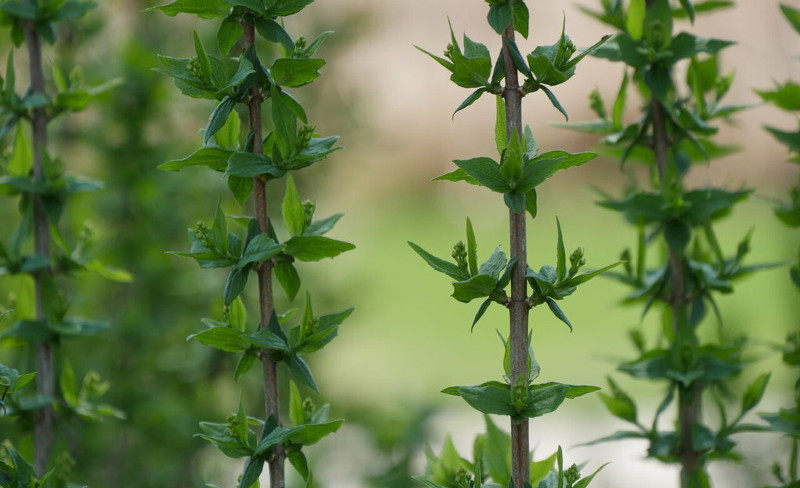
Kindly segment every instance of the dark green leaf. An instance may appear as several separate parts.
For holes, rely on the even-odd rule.
[[[258,482],[258,479],[262,471],[265,460],[262,456],[257,456],[255,457],[250,457],[245,464],[244,471],[239,481],[239,488],[251,488],[254,484]]]
[[[563,322],[569,327],[572,332],[573,327],[568,319],[555,300],[548,296],[545,296],[544,299],[551,311],[557,318]]]
[[[505,193],[511,190],[511,189],[505,177],[500,170],[500,165],[490,158],[483,157],[466,160],[454,160],[454,163],[469,176],[482,185],[496,192]]]
[[[243,340],[247,341],[253,345],[264,349],[277,350],[287,352],[291,352],[290,346],[284,338],[270,330],[262,327],[255,334],[243,336]]]
[[[222,99],[215,109],[210,117],[209,121],[204,133],[204,143],[208,144],[214,134],[224,126],[235,105],[235,101],[230,97],[227,96]]]
[[[266,155],[247,152],[235,152],[229,157],[226,171],[226,175],[244,178],[250,178],[262,175],[268,175],[277,178],[284,175],[285,171],[281,170],[274,166],[272,160]]]
[[[460,111],[471,105],[481,97],[488,90],[484,87],[481,87],[468,96],[457,108],[453,113],[453,117]]]
[[[512,23],[513,13],[513,8],[514,0],[507,0],[503,1],[496,1],[492,3],[487,18],[488,22],[495,32],[502,35],[507,27]]]
[[[279,260],[276,263],[273,269],[276,278],[287,295],[290,301],[294,301],[300,288],[301,282],[300,278],[293,264],[287,261]]]
[[[288,366],[292,376],[296,380],[312,389],[316,392],[320,392],[315,382],[307,363],[301,358],[298,356],[291,356],[287,361]]]
[[[37,16],[37,3],[10,0],[0,2],[0,11],[4,12],[10,16],[20,18],[20,19],[35,20]]]
[[[224,305],[229,306],[235,298],[240,295],[244,289],[248,279],[249,270],[248,266],[243,268],[234,268],[228,275],[223,292]]]
[[[249,241],[239,261],[236,266],[240,268],[254,262],[261,262],[269,260],[276,256],[284,249],[284,245],[277,243],[266,234],[263,233],[258,235]]]
[[[453,285],[454,291],[452,295],[456,300],[467,303],[476,298],[488,297],[495,289],[497,282],[497,278],[483,274],[478,274],[466,280],[454,282]]]
[[[325,65],[325,59],[311,59],[280,58],[274,62],[271,69],[271,73],[276,84],[289,87],[298,87],[309,83],[320,76],[319,69]]]
[[[326,436],[335,432],[339,429],[344,422],[343,419],[329,422],[316,424],[308,424],[300,426],[290,437],[291,442],[294,444],[299,444],[305,446],[312,445],[318,442]]]

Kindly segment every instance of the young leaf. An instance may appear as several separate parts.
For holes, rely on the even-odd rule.
[[[419,255],[435,270],[445,274],[458,281],[466,280],[470,278],[463,270],[453,263],[432,255],[414,243],[409,241],[408,242],[409,246]]]
[[[573,327],[569,320],[554,299],[548,296],[545,296],[544,299],[551,311],[556,317],[567,325],[572,332]]]
[[[230,305],[235,298],[241,294],[245,287],[248,279],[249,270],[248,266],[243,268],[234,268],[229,274],[224,287],[223,294],[223,301],[226,306]]]
[[[466,224],[467,247],[468,267],[470,275],[474,275],[478,273],[477,256],[477,245],[471,220],[467,217]]]
[[[562,282],[566,276],[567,269],[566,266],[566,256],[565,249],[562,232],[559,219],[557,217],[557,229],[558,233],[557,246],[557,272],[558,282]]]
[[[627,32],[634,40],[638,41],[642,39],[646,9],[644,0],[631,0],[630,4],[628,8],[625,23]]]
[[[761,400],[763,396],[770,378],[770,373],[764,373],[757,378],[753,383],[749,385],[742,399],[742,406],[740,415],[743,415],[754,408]]]
[[[273,271],[276,278],[287,295],[290,302],[295,300],[301,284],[300,278],[292,263],[282,260],[278,260],[275,264]]]
[[[307,224],[305,215],[305,211],[298,195],[297,189],[291,174],[286,174],[286,189],[281,207],[284,220],[287,229],[292,236],[302,235]]]

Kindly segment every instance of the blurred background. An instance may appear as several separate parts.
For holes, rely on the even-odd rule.
[[[499,308],[491,309],[471,334],[469,328],[478,305],[455,302],[448,280],[432,270],[405,244],[409,239],[438,255],[447,256],[454,242],[464,239],[464,218],[472,218],[483,260],[497,244],[507,249],[506,211],[500,198],[472,186],[430,180],[452,169],[451,160],[493,154],[494,103],[488,96],[454,118],[450,115],[469,93],[448,82],[448,73],[413,46],[439,54],[449,42],[448,17],[458,38],[464,32],[496,53],[499,45],[485,21],[486,3],[478,0],[318,1],[288,23],[287,31],[312,38],[325,29],[335,31],[318,53],[329,61],[317,83],[296,91],[321,135],[339,134],[347,149],[298,174],[301,198],[316,198],[318,215],[347,214],[330,236],[355,243],[358,248],[336,259],[302,268],[318,314],[356,307],[333,344],[312,358],[312,367],[334,416],[348,419],[341,432],[312,448],[318,483],[325,487],[412,487],[408,474],[423,474],[425,444],[438,451],[445,434],[451,432],[462,454],[469,457],[472,438],[485,427],[482,417],[457,399],[437,393],[443,388],[501,378],[502,345],[495,332],[507,329],[507,318]],[[214,23],[183,15],[176,18],[142,10],[161,1],[106,0],[78,23],[64,25],[63,42],[45,58],[63,65],[81,64],[90,83],[121,76],[124,84],[81,113],[54,128],[54,145],[71,171],[105,181],[105,191],[76,197],[66,219],[75,230],[88,220],[102,258],[133,273],[132,284],[112,284],[90,276],[79,275],[73,297],[74,313],[111,322],[112,329],[100,337],[64,345],[78,374],[95,369],[112,383],[105,400],[127,413],[127,420],[69,425],[66,438],[76,459],[74,478],[90,486],[197,487],[207,482],[233,487],[240,466],[194,435],[200,420],[222,421],[242,397],[253,414],[259,414],[259,375],[254,371],[235,385],[232,374],[236,359],[184,339],[201,328],[201,317],[220,318],[224,272],[201,270],[193,262],[164,253],[187,248],[186,229],[199,220],[210,221],[217,199],[224,198],[228,212],[238,212],[221,177],[199,169],[172,173],[156,171],[157,164],[186,156],[197,147],[213,103],[183,97],[169,79],[153,71],[158,65],[157,55],[193,56],[192,29],[213,46]],[[797,180],[797,167],[785,162],[786,151],[761,129],[765,123],[790,130],[797,122],[771,106],[762,106],[754,91],[800,75],[800,45],[774,2],[745,2],[678,27],[702,35],[738,42],[722,54],[724,69],[738,74],[727,102],[754,106],[720,131],[719,142],[741,146],[738,153],[693,169],[692,184],[755,188],[755,195],[719,226],[728,252],[753,228],[751,262],[782,262],[795,259],[800,236],[781,226],[772,214],[771,199],[782,198]],[[562,304],[576,329],[572,333],[549,313],[535,310],[531,322],[543,381],[603,385],[620,360],[633,358],[626,331],[639,327],[650,339],[656,335],[657,313],[641,319],[641,307],[620,305],[628,289],[609,280],[597,279]],[[626,184],[615,161],[600,158],[581,168],[559,173],[539,191],[539,217],[529,225],[529,261],[532,268],[555,262],[556,216],[560,218],[568,250],[583,246],[590,267],[613,262],[637,238],[617,215],[596,206],[596,188],[615,194]],[[586,396],[531,424],[536,457],[545,457],[562,444],[569,462],[588,462],[588,470],[611,461],[592,487],[675,486],[677,470],[644,459],[646,445],[634,441],[589,447],[577,446],[624,427],[607,414],[599,398]],[[794,380],[766,344],[782,342],[788,330],[797,327],[800,304],[783,267],[756,274],[738,284],[735,295],[718,299],[728,332],[750,336],[753,367],[742,375],[742,386],[762,372],[775,371],[761,412],[789,405]],[[531,36],[519,45],[524,52],[557,41],[565,17],[568,34],[578,46],[589,46],[610,30],[580,12],[578,6],[596,7],[592,1],[531,1]],[[591,58],[580,63],[576,77],[554,90],[573,121],[591,120],[587,95],[595,87],[611,101],[622,75],[622,66]],[[715,467],[719,487],[759,487],[769,481],[769,465],[784,446],[773,434],[741,438],[746,463]],[[597,139],[552,126],[564,119],[542,96],[526,98],[523,117],[543,149],[590,150]],[[643,402],[643,411],[653,411],[661,389],[614,376]],[[8,198],[0,204],[0,234],[10,234],[16,208]],[[3,347],[0,361],[13,364],[25,351]],[[283,189],[277,187],[270,196],[277,206]],[[10,46],[4,41],[0,55],[4,60]]]

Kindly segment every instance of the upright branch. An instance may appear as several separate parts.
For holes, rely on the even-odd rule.
[[[264,378],[265,416],[280,421],[280,405],[278,389],[278,381],[277,362],[272,359],[272,350],[262,349],[259,354],[262,365]],[[259,328],[267,328],[274,311],[274,302],[272,286],[272,273],[273,261],[270,259],[259,263],[256,267],[258,280],[260,319]],[[249,97],[247,101],[249,126],[253,141],[253,154],[263,154],[262,106],[264,99],[259,84],[254,84],[249,90]],[[261,233],[269,233],[269,221],[266,194],[266,181],[261,175],[253,176],[255,214]],[[285,487],[284,459],[285,454],[282,444],[277,444],[272,456],[268,461],[271,486],[281,488]],[[244,52],[255,48],[255,25],[244,23]]]
[[[511,259],[517,260],[513,268],[511,282],[511,299],[508,305],[510,318],[511,384],[528,383],[529,314],[530,308],[528,300],[526,275],[527,265],[526,238],[526,215],[524,210],[518,213],[509,208],[510,246]],[[522,93],[510,47],[515,41],[515,31],[511,23],[502,34],[506,85],[503,91],[506,113],[506,133],[509,140],[514,133],[522,140]],[[511,425],[512,447],[512,473],[514,488],[523,488],[530,478],[529,420],[525,418],[518,422],[512,420]]]
[[[451,79],[456,85],[473,90],[455,111],[459,112],[474,103],[484,94],[494,94],[497,111],[495,139],[500,162],[486,156],[454,161],[458,169],[435,179],[470,182],[502,195],[509,212],[510,256],[497,248],[486,262],[478,266],[477,243],[471,221],[467,219],[466,242],[456,242],[451,255],[455,262],[436,257],[410,241],[411,246],[431,267],[453,279],[453,298],[466,303],[476,299],[482,300],[471,326],[478,322],[493,302],[508,308],[510,333],[507,340],[503,335],[505,383],[490,381],[480,385],[447,387],[443,393],[459,396],[479,412],[510,416],[511,434],[501,433],[491,422],[487,422],[487,449],[475,451],[475,472],[471,475],[475,486],[484,486],[485,476],[480,468],[487,468],[495,485],[522,488],[539,485],[546,475],[550,483],[557,479],[559,486],[587,486],[594,474],[580,481],[577,466],[564,470],[561,449],[550,458],[552,472],[532,474],[529,432],[530,419],[552,412],[567,398],[575,398],[599,389],[588,385],[577,386],[558,383],[534,384],[540,369],[534,358],[528,317],[534,306],[546,304],[549,311],[572,329],[572,325],[557,302],[572,294],[578,286],[621,263],[616,263],[597,270],[580,272],[586,261],[580,247],[567,260],[561,227],[558,222],[557,265],[544,265],[536,272],[527,265],[526,216],[537,217],[536,187],[560,170],[581,165],[593,159],[596,153],[541,152],[530,127],[522,127],[522,97],[535,92],[542,92],[556,109],[566,116],[566,112],[550,88],[565,82],[573,76],[578,62],[605,42],[605,37],[575,57],[576,48],[563,30],[555,44],[537,47],[525,56],[521,53],[515,39],[516,33],[526,39],[529,32],[529,12],[524,0],[491,0],[487,20],[502,42],[502,50],[494,63],[488,48],[464,35],[462,48],[451,28],[451,40],[443,58],[422,50],[452,74]],[[429,470],[433,475],[423,480],[429,486],[464,486],[465,466],[451,466],[452,451],[447,444],[441,458],[429,457]],[[486,465],[510,458],[512,467]]]
[[[42,476],[47,470],[48,459],[52,448],[54,417],[52,403],[46,403],[35,415],[34,435],[35,449],[34,466],[37,473]],[[33,164],[32,172],[34,181],[44,184],[45,180],[45,153],[47,145],[47,115],[44,107],[37,107],[31,112],[32,134]],[[25,41],[28,48],[29,67],[32,93],[45,95],[45,81],[43,71],[41,42],[34,20],[24,22]],[[55,391],[55,376],[53,343],[46,340],[36,343],[37,393],[53,400]],[[37,255],[50,257],[51,240],[48,221],[39,194],[32,194],[31,198],[33,207],[34,239],[34,247]],[[36,320],[46,321],[44,297],[45,275],[51,272],[49,268],[43,268],[34,274],[36,301]]]

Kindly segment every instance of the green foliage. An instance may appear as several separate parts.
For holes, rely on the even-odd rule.
[[[536,188],[558,171],[581,165],[593,159],[594,153],[570,153],[559,150],[541,153],[529,126],[521,130],[521,98],[541,90],[555,107],[566,116],[565,111],[550,88],[571,78],[579,61],[600,48],[606,37],[575,57],[576,48],[563,29],[559,40],[553,45],[537,47],[524,58],[514,39],[514,31],[528,37],[530,13],[523,0],[491,0],[487,20],[494,31],[502,36],[502,51],[493,62],[489,48],[463,35],[463,49],[450,26],[451,41],[442,57],[418,48],[451,73],[451,81],[458,86],[474,90],[454,112],[467,108],[487,92],[496,96],[496,118],[494,138],[499,158],[481,157],[453,160],[458,169],[434,179],[456,182],[462,181],[501,194],[510,216],[511,251],[510,256],[498,247],[479,265],[476,238],[471,220],[466,220],[466,240],[455,243],[449,259],[438,257],[410,241],[410,246],[429,266],[453,280],[453,298],[466,304],[476,299],[483,300],[472,322],[473,328],[493,302],[511,310],[511,330],[508,341],[503,337],[505,382],[491,381],[476,385],[445,388],[444,393],[461,397],[473,408],[483,413],[508,416],[514,425],[556,410],[566,398],[575,398],[599,388],[555,383],[533,384],[541,369],[534,357],[527,317],[534,306],[546,303],[553,314],[572,329],[572,325],[556,301],[573,293],[577,286],[622,263],[616,263],[595,271],[579,272],[585,263],[581,247],[571,255],[569,268],[559,221],[556,266],[544,266],[537,272],[527,266],[524,223],[528,214],[535,219],[538,210]],[[477,447],[485,442],[483,437],[476,441],[476,459],[470,463],[458,455],[449,438],[439,458],[428,449],[428,476],[416,479],[429,488],[564,487],[587,486],[595,474],[581,480],[576,468],[565,474],[560,461],[558,471],[534,469],[517,461],[530,457],[528,452],[516,453],[513,462],[510,450],[511,439],[504,435],[494,435],[496,429],[487,418],[491,448],[484,457]],[[516,438],[515,449],[527,450],[528,439]],[[541,478],[528,482],[528,472],[533,472]],[[519,74],[525,78],[520,85]]]
[[[647,165],[653,188],[648,190],[635,185],[621,198],[607,197],[598,204],[621,214],[640,234],[636,257],[627,249],[621,254],[626,263],[622,271],[608,275],[634,288],[626,300],[643,302],[644,315],[655,303],[664,315],[664,326],[656,348],[648,349],[639,335],[634,336],[640,357],[620,365],[619,370],[639,379],[665,382],[669,385],[650,427],[641,422],[636,400],[609,377],[610,393],[600,397],[611,414],[635,427],[635,431],[620,431],[599,441],[639,438],[649,440],[648,456],[681,466],[681,487],[711,486],[705,468],[712,459],[738,460],[733,434],[758,429],[741,421],[762,399],[770,375],[761,375],[745,390],[738,415],[731,421],[723,392],[729,383],[744,370],[743,343],[702,343],[700,327],[711,309],[723,324],[714,298],[717,293],[733,293],[733,280],[773,265],[748,265],[743,262],[750,249],[750,234],[746,235],[732,256],[727,256],[718,241],[713,226],[753,192],[749,190],[732,191],[713,187],[688,190],[685,179],[693,164],[725,155],[732,150],[711,140],[718,130],[711,122],[724,119],[747,107],[721,104],[734,78],[720,72],[719,53],[733,43],[674,31],[674,20],[729,6],[730,2],[694,2],[682,0],[678,9],[669,0],[643,1],[633,0],[625,6],[620,2],[601,1],[602,10],[586,12],[621,31],[592,54],[598,57],[626,65],[619,91],[609,111],[598,91],[591,94],[590,106],[600,119],[565,127],[604,136],[602,141],[623,164],[630,159]],[[645,101],[640,118],[629,124],[623,121],[631,79]],[[715,429],[703,423],[703,399],[710,396],[720,409],[720,425]],[[670,405],[676,405],[678,413],[675,431],[658,431],[658,420]],[[659,246],[664,260],[650,269],[649,246]],[[681,84],[674,77],[678,64],[686,66],[686,77]],[[763,97],[784,101],[782,93],[762,93]]]
[[[307,85],[317,79],[326,60],[312,56],[331,32],[324,32],[308,45],[302,38],[295,41],[284,28],[281,18],[298,13],[313,0],[245,1],[219,1],[182,0],[153,8],[171,16],[184,12],[207,19],[223,18],[216,31],[220,57],[208,52],[199,35],[194,32],[194,56],[183,58],[161,56],[161,73],[172,77],[177,88],[188,97],[217,100],[202,134],[202,146],[185,158],[165,162],[159,169],[175,171],[194,166],[206,167],[227,176],[228,186],[236,202],[244,207],[252,196],[256,217],[226,215],[221,201],[210,224],[201,222],[189,230],[190,250],[173,254],[194,259],[201,268],[224,268],[229,271],[222,293],[225,321],[202,319],[207,328],[188,337],[220,351],[240,355],[234,376],[237,381],[260,359],[264,363],[265,420],[246,416],[243,405],[224,424],[201,422],[202,437],[230,457],[247,458],[238,485],[243,488],[255,487],[266,463],[270,465],[273,486],[284,487],[283,462],[287,458],[309,486],[313,486],[313,476],[302,448],[315,443],[339,428],[342,420],[328,421],[328,405],[317,409],[299,397],[300,393],[295,383],[290,386],[289,410],[293,428],[284,428],[275,408],[280,404],[275,373],[277,364],[283,363],[294,381],[319,393],[318,385],[304,356],[320,350],[336,337],[340,325],[354,309],[317,317],[313,312],[310,292],[305,292],[305,307],[299,324],[286,331],[289,312],[278,317],[272,292],[273,276],[292,303],[303,285],[295,263],[332,258],[355,247],[351,244],[324,236],[341,219],[341,214],[314,221],[316,202],[302,200],[292,173],[321,161],[341,147],[336,145],[339,137],[320,137],[309,123],[305,109],[289,90]],[[285,192],[280,208],[287,237],[281,239],[273,224],[278,220],[267,214],[266,183],[285,178]],[[262,320],[254,326],[248,323],[245,298],[251,273],[258,274],[258,306]],[[270,61],[256,51],[255,36],[279,46],[278,55]],[[250,125],[244,132],[237,107],[244,107]],[[243,232],[229,229],[229,221],[243,227]],[[242,54],[230,56],[242,39]],[[272,129],[263,136],[262,125]]]
[[[16,429],[4,429],[2,441],[6,446],[0,468],[3,486],[66,486],[71,473],[66,459],[72,458],[61,445],[60,424],[75,417],[98,420],[108,417],[124,418],[124,413],[99,401],[109,387],[96,372],[88,372],[79,382],[61,346],[70,339],[91,337],[110,328],[105,323],[73,316],[69,308],[74,299],[74,284],[68,292],[63,282],[77,271],[89,271],[115,281],[132,281],[128,272],[104,265],[92,252],[94,238],[88,225],[71,233],[62,222],[74,194],[102,189],[100,182],[69,175],[62,159],[69,153],[54,154],[48,140],[48,125],[62,116],[85,109],[92,100],[120,84],[118,79],[97,85],[88,84],[80,67],[75,65],[66,76],[61,62],[52,62],[51,84],[45,78],[41,43],[57,44],[56,25],[78,19],[98,5],[94,2],[66,0],[12,1],[0,2],[0,24],[8,26],[12,48],[8,54],[4,77],[0,77],[0,138],[4,145],[4,163],[0,177],[0,194],[16,201],[21,216],[9,220],[9,227],[16,225],[11,234],[0,238],[0,274],[31,284],[32,293],[23,293],[10,316],[14,322],[0,333],[2,346],[30,346],[20,360],[33,363],[27,356],[34,356],[39,371],[22,375],[10,367],[0,365],[0,411],[19,425],[19,430],[34,438],[34,448],[24,450],[25,455],[33,455],[33,466],[10,446]],[[15,58],[25,45],[29,71],[16,74]],[[19,391],[35,379],[36,393]],[[18,89],[20,79],[29,84],[21,95]]]
[[[430,488],[494,488],[511,486],[512,476],[508,468],[511,457],[511,437],[494,423],[489,416],[484,416],[487,432],[476,437],[472,447],[473,459],[469,460],[461,456],[456,449],[450,436],[446,437],[442,448],[438,456],[429,446],[426,450],[426,476],[413,478],[419,483]],[[581,468],[574,464],[565,469],[562,450],[560,446],[556,452],[544,459],[531,461],[529,466],[530,478],[524,485],[540,488],[585,488],[590,484],[596,474],[606,466],[601,466],[588,476],[582,476],[580,472]]]

